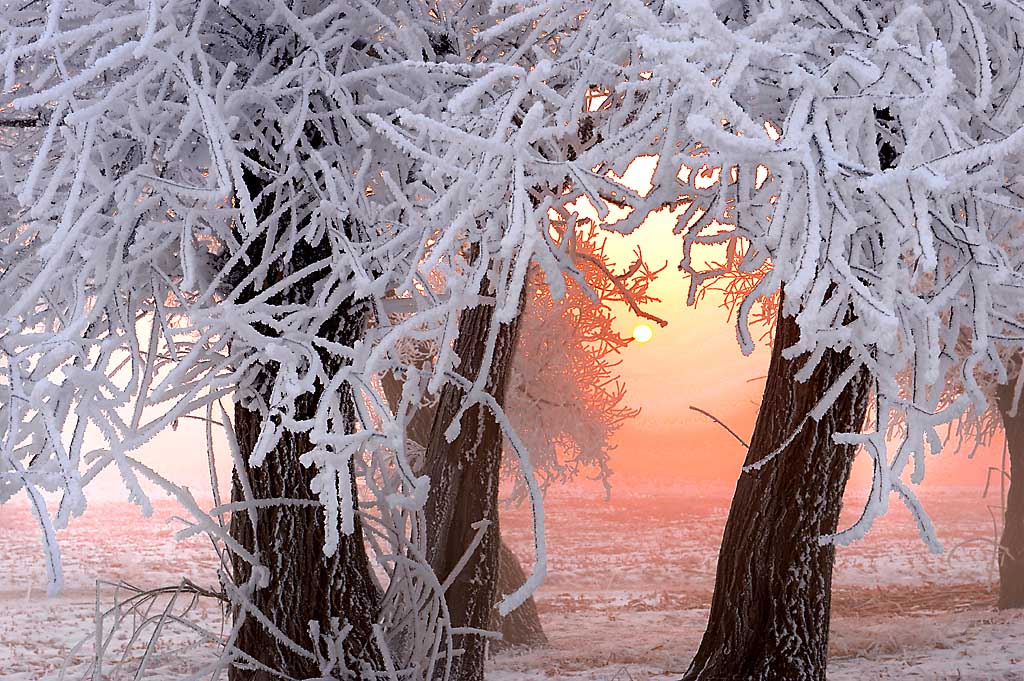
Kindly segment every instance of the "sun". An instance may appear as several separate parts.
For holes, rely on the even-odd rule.
[[[642,344],[650,341],[653,337],[653,330],[648,324],[638,324],[633,330],[633,339]]]

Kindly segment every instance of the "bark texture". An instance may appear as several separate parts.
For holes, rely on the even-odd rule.
[[[543,629],[535,601],[531,596],[520,606],[503,618],[498,614],[497,609],[492,609],[488,629],[502,632],[502,640],[491,641],[491,650],[502,650],[513,647],[531,647],[547,645],[548,641]],[[526,582],[527,576],[515,554],[499,535],[499,547],[497,593],[498,599],[513,592]],[[406,425],[406,434],[409,439],[425,447],[430,438],[435,409],[423,407],[413,413]],[[391,372],[382,376],[382,385],[391,410],[396,410],[402,394],[402,381]]]
[[[235,513],[231,520],[231,535],[256,556],[269,571],[269,583],[251,593],[251,603],[285,635],[304,649],[318,649],[326,657],[326,648],[310,638],[309,621],[316,621],[322,633],[331,633],[335,617],[340,627],[353,626],[343,645],[348,668],[357,669],[364,665],[377,668],[378,653],[372,646],[372,627],[377,611],[379,597],[366,554],[358,515],[354,533],[341,536],[337,553],[328,557],[324,555],[325,517],[319,504],[307,506],[275,506],[258,509],[255,533],[247,513]],[[307,434],[286,433],[260,467],[245,466],[255,499],[276,498],[316,499],[309,486],[315,471],[300,464],[299,457],[311,448]],[[269,629],[247,612],[235,645],[267,667],[298,679],[321,676],[316,661],[283,644]],[[247,457],[255,445],[262,423],[261,415],[236,404],[235,425],[242,457]],[[229,674],[230,681],[269,681],[284,676],[234,667]],[[235,583],[241,585],[249,579],[251,567],[237,556],[234,560]],[[236,472],[232,492],[232,501],[245,500]],[[312,415],[313,399],[304,399],[302,408]],[[352,498],[357,496],[353,478]]]
[[[1007,493],[1003,532],[1000,542],[1000,584],[998,604],[999,609],[1024,608],[1024,399],[1018,409],[1018,414],[1011,416],[1016,380],[1012,380],[997,388],[997,406],[1001,414],[1010,459],[1009,488]]]
[[[277,673],[246,668],[239,661],[229,672],[229,681],[266,681],[279,678],[321,678],[321,668],[314,656],[300,650],[314,650],[329,658],[325,646],[310,633],[310,623],[317,624],[321,638],[351,625],[340,651],[347,669],[383,669],[382,657],[373,642],[372,627],[377,615],[381,595],[370,568],[358,514],[350,535],[339,530],[340,542],[333,556],[324,556],[325,515],[309,485],[317,472],[299,461],[312,447],[308,434],[285,432],[259,467],[248,464],[266,418],[250,405],[235,403],[234,424],[244,470],[233,473],[232,502],[245,501],[240,473],[245,475],[255,499],[283,498],[316,501],[309,505],[276,505],[258,508],[253,519],[248,511],[231,514],[231,536],[258,559],[267,576],[252,592],[235,645],[238,650]],[[241,286],[235,303],[242,306],[291,274],[318,263],[331,262],[339,247],[328,229],[315,244],[307,237],[296,239],[294,230],[308,226],[311,205],[323,180],[319,172],[306,176],[311,186],[276,186],[274,175],[256,169],[273,166],[255,147],[246,153],[254,163],[243,168],[242,179],[255,204],[255,215],[263,230],[255,239],[234,230],[238,243],[247,244],[245,255],[221,281],[228,290]],[[325,308],[325,270],[319,269],[261,301],[266,313],[282,319],[298,314],[319,338],[351,347],[364,333],[367,314],[366,304],[350,297],[333,308]],[[335,430],[351,432],[355,429],[355,407],[349,386],[344,383],[339,395],[326,395],[320,382],[295,402],[295,420],[312,419],[322,399],[338,399],[341,423],[328,424]],[[279,365],[272,360],[256,367],[253,388],[266,404]],[[315,149],[339,142],[325,137],[329,130],[310,119],[303,127],[303,144]],[[320,347],[318,353],[328,380],[344,366],[341,358]],[[286,44],[270,42],[258,48],[279,50],[270,62],[275,67],[295,58]],[[233,555],[234,582],[241,587],[250,579],[252,567]],[[258,320],[252,328],[268,341],[280,335],[274,326]],[[361,229],[348,218],[341,223],[348,241],[359,241]],[[349,462],[352,506],[358,505],[354,468]],[[265,275],[250,281],[252,263],[266,264]],[[235,603],[234,617],[243,616],[240,604]],[[271,626],[252,616],[255,609]],[[281,130],[272,116],[266,124]],[[267,247],[289,243],[287,250]],[[281,642],[282,634],[297,646]]]
[[[763,399],[745,464],[754,464],[781,446],[796,429],[800,432],[779,454],[761,468],[740,474],[730,511],[720,552],[709,623],[700,646],[685,677],[685,681],[823,681],[825,677],[834,546],[819,546],[819,535],[835,532],[855,448],[835,444],[831,438],[835,432],[860,430],[867,410],[869,381],[866,371],[858,374],[819,422],[804,418],[830,386],[852,363],[846,354],[827,352],[807,382],[799,383],[793,378],[807,357],[786,360],[781,352],[800,337],[795,319],[783,317],[779,320]]]
[[[471,558],[454,579],[445,595],[453,626],[487,629],[496,600],[500,537],[498,499],[502,445],[502,431],[489,407],[479,403],[462,414],[458,436],[449,444],[445,432],[461,408],[465,395],[461,388],[448,383],[439,398],[426,451],[425,472],[430,476],[431,489],[426,508],[429,559],[440,581],[444,583],[472,543],[477,531],[473,525],[485,519],[489,524]],[[481,305],[464,311],[460,318],[455,350],[460,360],[459,372],[470,381],[475,379],[483,363],[485,343],[492,322],[493,306]],[[513,321],[500,326],[486,389],[502,405],[518,333],[520,316]],[[455,636],[455,647],[465,651],[452,661],[452,681],[483,681],[486,640],[478,635]]]

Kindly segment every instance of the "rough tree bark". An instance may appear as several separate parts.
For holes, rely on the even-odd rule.
[[[1009,486],[1007,494],[1003,533],[1000,542],[1000,558],[999,562],[1000,582],[998,605],[999,609],[1024,608],[1024,398],[1015,415],[1011,416],[1016,380],[1010,380],[1007,384],[996,387],[997,407],[1001,415],[1010,459]]]
[[[364,548],[360,521],[357,515],[354,533],[341,535],[338,550],[330,557],[324,556],[325,517],[319,504],[304,506],[274,506],[258,509],[255,534],[247,512],[233,513],[230,528],[232,536],[257,556],[268,571],[268,584],[250,594],[252,606],[268,618],[284,635],[306,649],[318,649],[326,657],[324,646],[310,638],[309,623],[314,620],[324,634],[332,632],[332,618],[337,618],[339,626],[353,626],[342,644],[348,668],[357,669],[366,664],[377,668],[378,653],[372,646],[372,625],[377,612],[379,597]],[[301,464],[298,458],[312,448],[307,434],[286,433],[260,467],[244,466],[255,499],[284,498],[317,500],[309,485],[316,471]],[[294,678],[320,677],[317,662],[285,645],[248,611],[235,644],[237,648],[266,666]],[[247,459],[255,445],[263,422],[260,414],[236,404],[235,427],[242,457]],[[283,676],[234,666],[229,673],[229,681],[270,681]],[[249,564],[235,556],[233,561],[235,584],[244,584],[252,573]],[[307,417],[312,417],[316,395],[302,398],[299,407]],[[244,501],[237,471],[232,486],[232,501]],[[353,476],[352,498],[357,497]]]
[[[469,561],[454,579],[445,595],[453,626],[487,629],[496,598],[500,536],[498,513],[498,496],[503,432],[489,407],[479,403],[462,414],[459,435],[450,444],[444,434],[462,405],[466,393],[455,384],[447,384],[439,397],[426,452],[425,473],[430,476],[431,488],[426,508],[429,560],[442,583],[449,577],[477,534],[474,524],[485,519],[489,524]],[[488,305],[481,305],[462,312],[455,349],[460,361],[459,372],[470,381],[475,379],[482,365],[494,309]],[[520,315],[512,321],[500,326],[491,366],[485,389],[502,405],[519,329]],[[483,681],[486,641],[479,635],[455,636],[455,647],[465,651],[452,660],[452,680],[457,681]]]
[[[548,641],[541,622],[535,601],[532,596],[505,617],[500,616],[496,609],[492,609],[488,629],[501,632],[502,640],[491,641],[491,650],[502,650],[512,647],[531,647],[547,645]],[[501,537],[499,531],[499,550],[497,588],[498,597],[512,593],[526,581],[527,576],[515,554]],[[413,413],[406,425],[406,434],[409,439],[425,447],[430,437],[435,410],[426,407],[422,407]],[[384,393],[392,410],[396,409],[401,398],[402,382],[390,372],[381,377]]]
[[[740,475],[731,506],[718,561],[715,590],[707,629],[684,681],[736,680],[753,681],[823,681],[825,677],[834,546],[819,546],[818,536],[836,531],[844,489],[848,479],[855,447],[835,444],[831,438],[835,432],[860,430],[868,406],[869,376],[860,371],[819,422],[805,418],[824,393],[852,363],[847,353],[826,352],[809,380],[801,384],[793,378],[806,358],[785,359],[781,352],[797,340],[800,332],[793,318],[779,318],[765,391],[745,464],[754,464],[782,445],[797,428],[800,432],[769,463]]]

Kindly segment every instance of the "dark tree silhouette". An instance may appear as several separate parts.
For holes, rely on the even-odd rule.
[[[532,597],[503,617],[496,608],[492,609],[489,629],[502,632],[502,639],[491,642],[491,650],[502,650],[515,647],[529,648],[548,645],[548,639],[543,629],[535,601]],[[527,576],[518,558],[505,541],[501,540],[499,548],[497,589],[498,597],[512,593],[526,582]]]
[[[976,377],[986,399],[979,405],[972,402],[949,428],[947,435],[947,445],[951,450],[974,449],[993,445],[1001,433],[1005,440],[1005,457],[1001,466],[989,468],[989,475],[998,474],[1000,482],[999,489],[1003,526],[996,544],[996,558],[999,570],[999,586],[998,607],[1002,609],[1024,608],[1024,411],[1013,403],[1021,369],[1022,356],[1004,349],[1004,365],[1007,370],[1006,382],[1000,382],[994,372],[983,372]],[[964,388],[960,375],[954,374],[948,378],[941,400],[942,406],[947,406],[964,394]],[[968,345],[971,341],[971,331],[964,328],[957,345]],[[895,428],[902,428],[902,422],[897,422]],[[990,487],[987,482],[985,489],[985,497]]]

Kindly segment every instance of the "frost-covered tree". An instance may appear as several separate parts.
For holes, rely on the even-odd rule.
[[[526,449],[501,406],[531,266],[541,267],[554,299],[564,295],[564,273],[582,285],[556,208],[586,197],[604,219],[610,202],[633,209],[612,228],[631,232],[654,207],[691,195],[679,225],[687,247],[729,239],[710,222],[727,208],[736,234],[750,241],[740,269],[774,264],[756,293],[783,291],[767,395],[727,528],[709,629],[689,675],[801,679],[823,676],[832,544],[859,536],[897,493],[933,534],[904,474],[919,480],[926,452],[939,446],[936,428],[982,397],[977,370],[1007,373],[991,343],[1020,341],[1019,152],[1021,143],[1020,10],[1014,3],[856,2],[851,8],[793,0],[723,3],[406,1],[325,3],[38,0],[0,10],[6,129],[15,132],[2,157],[4,204],[18,203],[1,227],[0,314],[5,380],[0,389],[3,497],[26,489],[39,511],[55,587],[60,575],[53,529],[84,510],[86,484],[107,466],[118,469],[133,500],[148,505],[141,478],[172,491],[225,551],[224,583],[237,613],[226,650],[239,675],[481,677],[479,630],[492,604],[497,527],[479,523],[494,514],[502,433],[516,454],[537,518],[538,556],[530,579],[499,606],[505,613],[527,598],[545,572],[540,494]],[[187,492],[141,464],[132,452],[181,417],[232,397],[235,498],[207,515]],[[863,445],[876,462],[875,486],[859,523],[836,534],[839,501],[856,445]],[[412,471],[404,430],[426,391],[440,396],[425,457],[432,481]],[[638,154],[658,155],[652,190],[642,195],[613,181]],[[407,339],[432,340],[441,351],[428,370],[402,363],[398,348]],[[721,167],[729,180],[709,189],[677,171],[696,160]],[[385,370],[402,373],[403,396],[393,414],[373,385]],[[478,464],[488,489],[467,497],[446,471]],[[940,410],[937,387],[946,375],[962,376],[964,395]],[[906,415],[905,437],[891,450],[884,434],[893,412]],[[740,307],[739,338],[747,349],[753,293]],[[452,590],[475,580],[484,586],[453,608]],[[870,390],[879,426],[859,434]],[[52,519],[39,490],[63,492]],[[972,330],[963,351],[950,351],[962,326]],[[414,313],[392,324],[395,301]],[[901,395],[897,376],[909,374],[913,391]],[[811,456],[829,441],[829,459]],[[105,443],[87,450],[90,433]]]
[[[926,454],[942,448],[938,427],[956,418],[970,402],[986,402],[975,376],[983,369],[1005,378],[1006,369],[993,345],[1021,342],[1020,146],[1024,141],[1020,109],[1022,52],[1017,40],[1024,16],[1014,3],[896,2],[817,3],[797,1],[689,3],[654,9],[634,2],[635,17],[649,27],[640,43],[651,80],[633,85],[658,101],[663,149],[654,183],[674,181],[679,165],[719,167],[723,181],[702,187],[697,171],[684,175],[692,202],[679,218],[693,300],[703,283],[723,271],[695,271],[692,248],[742,237],[750,244],[734,268],[764,275],[739,307],[738,336],[744,351],[753,347],[748,322],[758,301],[780,289],[778,320],[765,396],[725,530],[709,624],[687,678],[824,679],[833,546],[864,534],[895,492],[917,517],[925,540],[938,549],[934,533],[909,483],[921,481]],[[839,509],[854,450],[862,445],[874,463],[875,477],[863,514],[852,527],[837,532]],[[952,374],[963,384],[961,397],[942,405],[945,378]],[[894,446],[886,442],[887,426],[899,414],[907,426]],[[871,398],[877,422],[861,431]],[[957,345],[961,328],[970,329],[969,343]]]
[[[427,552],[437,577],[452,581],[444,594],[455,626],[483,629],[495,622],[493,605],[501,577],[501,544],[498,507],[498,494],[505,448],[520,454],[516,459],[521,469],[525,460],[536,474],[525,477],[524,498],[538,493],[560,461],[551,455],[552,441],[565,440],[566,423],[588,407],[603,410],[589,415],[590,430],[605,431],[615,423],[615,411],[623,393],[602,392],[601,378],[608,379],[606,362],[578,333],[594,332],[593,345],[614,343],[609,316],[594,309],[613,301],[623,302],[642,313],[640,305],[648,301],[646,289],[653,274],[639,258],[625,273],[612,274],[600,249],[589,239],[580,239],[573,221],[551,223],[561,230],[561,239],[567,242],[565,252],[576,261],[583,275],[582,282],[562,281],[566,293],[558,307],[566,317],[578,312],[590,315],[589,320],[578,320],[574,332],[567,331],[563,317],[561,327],[550,325],[551,300],[537,270],[529,270],[519,309],[533,310],[499,326],[487,376],[487,390],[503,410],[516,408],[508,392],[528,386],[542,394],[554,375],[538,381],[536,346],[547,338],[563,347],[592,350],[582,358],[565,358],[555,363],[575,369],[575,385],[563,385],[562,396],[573,401],[565,405],[541,405],[528,398],[528,406],[520,401],[522,434],[506,440],[492,410],[477,407],[463,415],[453,440],[446,433],[461,397],[451,385],[438,396],[424,452],[424,466],[432,485],[426,508],[427,533],[432,538]],[[459,320],[459,335],[454,347],[460,359],[460,370],[472,374],[485,363],[484,347],[472,341],[488,334],[493,323],[484,313],[486,306],[467,310]],[[452,666],[458,678],[483,679],[484,642],[477,637],[463,637],[458,643],[465,651]],[[592,455],[599,464],[607,458],[607,451],[593,451],[594,438],[577,423],[574,432],[581,455]],[[518,386],[514,384],[516,356],[533,363],[529,371],[520,373]],[[586,305],[569,292],[589,285]],[[550,326],[533,326],[524,340],[522,327],[529,320]],[[509,606],[497,608],[499,621],[515,609]],[[597,361],[589,370],[581,370],[580,362]],[[541,447],[535,456],[528,455],[530,443]],[[563,452],[563,459],[573,460],[574,452]],[[547,412],[547,419],[539,420],[540,410]],[[526,384],[523,373],[535,379]]]
[[[590,291],[569,281],[565,297],[554,301],[541,276],[531,283],[523,326],[515,353],[508,391],[508,415],[527,448],[542,491],[554,484],[567,484],[581,475],[602,481],[608,494],[611,489],[613,437],[621,426],[640,412],[625,403],[626,386],[617,372],[617,355],[631,341],[614,329],[615,314],[611,305],[617,303],[652,321],[664,323],[642,309],[653,300],[647,290],[660,270],[652,270],[638,250],[632,263],[620,272],[606,252],[606,238],[599,235],[593,222],[577,232],[576,259]],[[534,645],[547,642],[532,600],[504,616],[492,613],[492,628],[503,632],[503,645]],[[497,588],[500,596],[521,586],[526,576],[514,552],[502,541]],[[529,493],[516,469],[515,458],[506,441],[503,456],[504,476],[512,482],[511,500],[518,503]]]
[[[544,575],[542,513],[526,450],[504,416],[491,368],[502,372],[500,328],[516,326],[530,266],[542,267],[558,299],[565,274],[586,285],[551,220],[556,208],[584,197],[595,204],[652,201],[608,180],[609,158],[620,164],[629,135],[651,123],[632,94],[592,108],[587,94],[639,78],[625,33],[630,25],[612,3],[360,2],[49,2],[0,7],[4,206],[11,206],[0,227],[0,314],[4,380],[0,388],[3,500],[26,490],[43,527],[52,588],[61,586],[55,530],[85,510],[87,484],[108,467],[119,471],[130,499],[148,509],[147,485],[158,485],[178,499],[223,552],[222,582],[235,614],[224,655],[235,677],[400,675],[417,679],[449,674],[455,638],[472,634],[449,609],[444,594],[459,570],[430,571],[431,551],[447,543],[426,529],[429,499],[445,501],[409,465],[403,428],[424,390],[440,394],[445,405],[433,429],[440,449],[451,448],[467,418],[484,419],[512,442],[537,513],[539,548],[533,577],[502,603],[505,610],[526,598]],[[231,501],[206,512],[186,489],[158,476],[134,452],[180,418],[196,413],[226,421],[235,474]],[[432,340],[441,350],[429,373],[402,364],[396,348],[409,337]],[[391,414],[371,379],[389,369],[408,373],[398,414]],[[393,325],[388,311],[397,300],[415,313]],[[41,490],[62,493],[57,510],[47,510]],[[447,281],[441,294],[429,287],[435,274]]]
[[[570,481],[582,474],[601,481],[610,491],[612,439],[623,423],[640,412],[626,404],[626,387],[617,370],[619,354],[632,340],[615,329],[616,308],[623,309],[655,323],[666,323],[644,309],[653,300],[647,290],[662,270],[653,269],[638,250],[629,263],[615,263],[607,251],[607,239],[595,224],[589,222],[577,229],[575,249],[577,265],[587,285],[586,289],[567,279],[566,295],[554,300],[541,272],[535,271],[527,295],[527,312],[514,357],[509,388],[509,418],[530,454],[532,464],[542,489]],[[506,442],[506,477],[514,486],[511,496],[517,501],[528,493],[515,467],[515,457]]]

